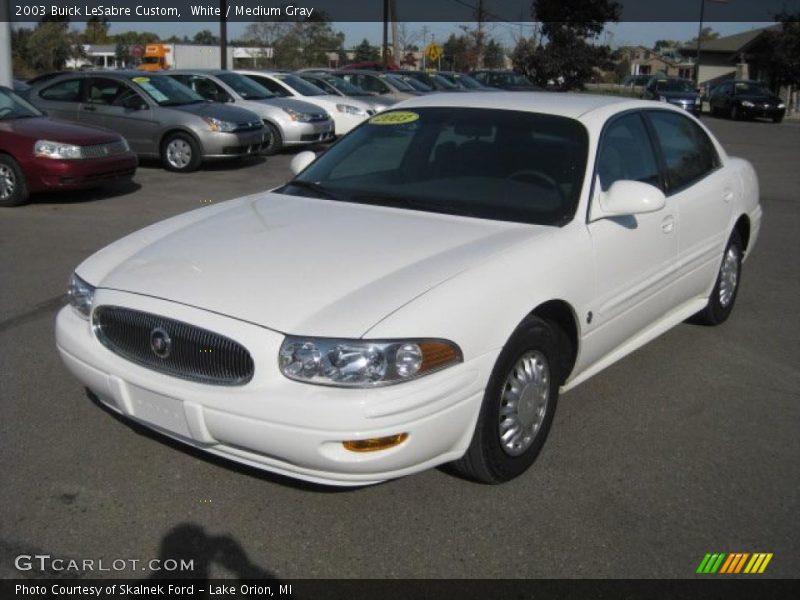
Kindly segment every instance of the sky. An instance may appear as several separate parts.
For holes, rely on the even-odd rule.
[[[642,45],[650,47],[659,39],[689,40],[697,36],[698,22],[622,22],[606,26],[608,34],[601,40],[614,47],[629,45]],[[176,23],[153,22],[143,23],[112,23],[111,34],[129,30],[151,31],[164,38],[174,35],[191,37],[200,30],[209,29],[216,35],[220,31],[218,22],[198,22]],[[346,34],[345,47],[355,46],[365,38],[375,45],[380,45],[382,36],[382,22],[334,22],[333,29]],[[425,32],[425,42],[435,41],[444,43],[451,33],[461,34],[458,23],[437,22],[433,23],[404,23],[409,36],[415,34],[418,39],[412,42],[422,47],[422,37]],[[531,22],[516,25],[504,22],[488,23],[488,33],[506,47],[513,47],[521,32],[527,37],[531,32]],[[711,22],[703,25],[711,27],[723,36],[767,26],[773,23]],[[247,23],[229,22],[228,27],[228,36],[231,41],[242,35]]]

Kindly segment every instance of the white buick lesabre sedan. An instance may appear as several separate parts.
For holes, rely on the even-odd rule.
[[[558,396],[689,317],[712,325],[725,321],[734,307],[742,262],[755,244],[761,219],[756,176],[749,162],[729,156],[702,123],[678,108],[644,101],[584,95],[494,92],[420,97],[366,121],[319,157],[303,152],[292,161],[296,177],[282,187],[177,216],[128,236],[93,255],[78,267],[69,286],[70,304],[57,315],[57,346],[68,369],[108,408],[175,439],[238,462],[301,479],[336,485],[363,485],[409,474],[448,462],[474,480],[497,484],[522,474],[539,454],[553,419]]]

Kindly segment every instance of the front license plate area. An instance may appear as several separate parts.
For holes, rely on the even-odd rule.
[[[155,393],[140,387],[128,384],[128,390],[132,412],[132,416],[138,420],[187,438],[192,438],[189,430],[182,401]]]

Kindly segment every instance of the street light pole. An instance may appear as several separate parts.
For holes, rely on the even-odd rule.
[[[11,35],[10,10],[10,3],[2,1],[0,1],[0,85],[11,87],[13,83],[12,66]]]
[[[700,12],[699,25],[696,48],[695,75],[694,77],[696,86],[699,86],[699,74],[701,50],[701,40],[703,27],[704,13],[704,8],[705,0],[700,0]]]
[[[220,70],[227,70],[227,4],[227,0],[220,0]]]

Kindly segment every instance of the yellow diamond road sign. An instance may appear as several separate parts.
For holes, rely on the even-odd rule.
[[[433,61],[439,60],[443,55],[443,47],[435,43],[430,43],[425,49],[425,53],[427,58]]]

